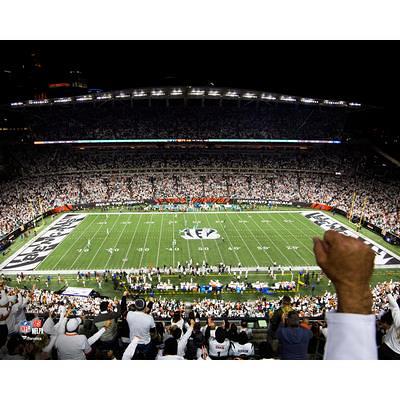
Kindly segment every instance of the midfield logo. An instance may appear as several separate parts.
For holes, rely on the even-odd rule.
[[[210,228],[194,228],[190,229],[188,228],[181,231],[179,232],[183,235],[181,235],[182,238],[188,240],[215,240],[220,238],[220,234],[214,229]]]

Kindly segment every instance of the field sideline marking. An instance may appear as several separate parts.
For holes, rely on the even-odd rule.
[[[134,214],[138,215],[145,214],[151,214],[155,215],[166,214],[184,214],[188,215],[203,214],[244,214],[250,212],[248,211],[191,211],[187,212],[179,211],[172,211],[174,212],[168,211],[150,211],[152,212],[145,211],[140,212],[83,212],[79,212],[79,214],[92,215],[106,215],[104,214],[113,215],[125,215]],[[260,214],[267,213],[265,214],[272,213],[296,213],[309,212],[302,210],[295,210],[291,211],[285,210],[280,211],[274,210],[270,211],[267,210],[263,211],[250,211],[251,213]],[[76,213],[67,213],[73,215]],[[320,210],[317,211],[320,212]]]

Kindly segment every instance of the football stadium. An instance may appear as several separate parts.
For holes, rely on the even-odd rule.
[[[79,69],[70,70],[67,81],[51,82],[41,73],[40,53],[30,53],[37,82],[31,97],[16,95],[0,107],[0,318],[0,359],[208,359],[399,359],[400,296],[400,232],[398,136],[385,134],[382,107],[350,99],[336,99],[231,86],[203,85],[165,85],[109,90],[90,90]],[[354,338],[343,335],[342,314],[362,322],[355,334],[366,345],[360,350],[352,345]]]

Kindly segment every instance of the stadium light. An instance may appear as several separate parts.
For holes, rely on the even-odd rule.
[[[216,96],[221,96],[220,92],[217,90],[210,90],[208,93],[209,96],[218,97]]]
[[[277,99],[277,98],[271,95],[272,94],[265,95],[267,94],[262,94],[261,98],[265,100],[271,100],[273,101]]]
[[[281,101],[290,102],[297,102],[297,101],[294,97],[288,96],[281,96],[280,99]]]
[[[301,98],[301,102],[307,104],[318,104],[320,103],[316,100],[309,98]]]
[[[24,104],[23,102],[16,102],[9,104],[13,107],[25,105]]]
[[[198,89],[194,89],[188,94],[195,96],[201,96],[205,94],[205,91],[203,90]]]
[[[46,99],[44,100],[29,100],[28,103],[32,105],[48,104],[46,103],[50,102]]]
[[[359,107],[363,106],[359,103],[355,103],[351,102],[350,104],[349,102],[349,106],[354,107]]]
[[[165,94],[165,92],[161,90],[152,90],[151,93],[152,96],[164,96]]]
[[[143,89],[142,91],[134,91],[133,94],[134,97],[143,97],[147,95],[145,91],[144,93]]]
[[[129,98],[130,96],[129,94],[121,93],[117,95],[116,94],[115,98]]]
[[[239,97],[238,93],[233,91],[230,91],[226,93],[225,96],[228,97]]]
[[[97,96],[96,98],[97,100],[110,99],[112,98],[112,95],[110,94],[104,94],[100,96]]]
[[[76,98],[76,101],[82,102],[85,101],[89,101],[93,99],[91,95],[86,95],[88,96],[84,96],[82,97]]]
[[[257,98],[257,95],[253,93],[246,93],[242,96],[243,98],[252,99]]]
[[[346,102],[342,101],[336,101],[328,100],[324,100],[324,104],[338,106],[338,105],[341,106],[345,106],[346,104]]]
[[[69,97],[67,98],[61,98],[53,100],[53,103],[67,103],[72,101],[73,100]]]
[[[171,95],[174,96],[182,95],[183,93],[181,89],[174,89],[171,91]]]

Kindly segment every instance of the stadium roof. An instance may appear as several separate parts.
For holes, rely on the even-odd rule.
[[[57,105],[73,103],[79,103],[132,100],[145,99],[177,99],[181,98],[204,99],[216,99],[263,102],[274,103],[297,104],[316,106],[336,107],[345,108],[358,109],[370,107],[359,103],[350,101],[305,97],[251,90],[226,88],[218,88],[211,86],[185,86],[175,87],[153,87],[137,89],[129,89],[87,94],[81,95],[56,98],[16,101],[9,104],[13,108]]]

